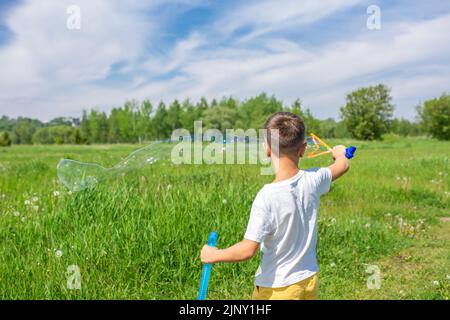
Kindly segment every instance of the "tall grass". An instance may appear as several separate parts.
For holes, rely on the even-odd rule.
[[[169,162],[161,162],[114,180],[99,184],[95,188],[71,194],[56,180],[55,166],[61,157],[70,157],[78,160],[97,162],[109,167],[137,147],[126,145],[109,146],[40,146],[0,148],[0,299],[195,299],[198,288],[201,270],[199,251],[211,230],[218,230],[220,247],[228,246],[241,239],[246,227],[250,207],[254,197],[263,184],[271,181],[272,177],[260,175],[259,167],[252,165],[174,165]],[[320,210],[318,254],[320,269],[320,298],[344,299],[350,291],[366,285],[365,265],[410,245],[440,216],[448,214],[450,181],[448,175],[450,143],[427,140],[403,140],[392,143],[356,143],[360,148],[349,173],[333,185],[329,194],[323,197]],[[219,264],[214,266],[208,299],[250,299],[254,273],[258,264],[258,257],[248,262],[236,264]],[[81,290],[70,290],[67,286],[67,267],[77,265],[81,272]],[[307,167],[328,165],[331,159],[324,157],[305,161],[300,165]]]

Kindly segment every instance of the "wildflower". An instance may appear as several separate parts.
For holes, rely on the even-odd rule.
[[[35,196],[32,198],[32,202],[36,202],[40,199],[36,196]]]
[[[370,223],[369,223],[365,224],[366,229],[367,228],[370,228],[371,224],[370,226]]]
[[[72,191],[69,190],[68,193],[68,195],[72,195]]]
[[[450,275],[446,275],[446,279],[449,280],[450,280]]]
[[[30,205],[31,203],[31,201],[29,200],[25,200],[24,203],[26,206]]]
[[[56,250],[55,255],[57,258],[60,258],[62,255],[63,254],[61,250],[57,249],[59,250]]]
[[[20,216],[20,212],[16,211],[14,212],[14,216],[19,217]]]
[[[53,196],[57,197],[61,194],[60,193],[59,191],[53,191]]]
[[[227,204],[227,199],[223,198],[222,202],[224,205]]]
[[[336,266],[336,265],[333,261],[330,265],[330,267],[335,268]]]
[[[336,223],[336,219],[335,218],[331,218],[330,220],[331,224],[335,224]]]
[[[26,217],[22,217],[21,220],[21,222],[25,222],[26,221]]]
[[[433,280],[433,285],[438,286],[439,286],[439,281],[435,280],[434,282]]]

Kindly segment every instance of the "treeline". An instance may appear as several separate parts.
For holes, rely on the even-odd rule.
[[[316,119],[309,108],[305,108],[299,99],[288,105],[277,99],[264,93],[242,101],[229,97],[208,101],[203,98],[195,104],[189,100],[180,101],[176,100],[167,105],[163,101],[155,106],[148,100],[142,102],[128,101],[121,107],[113,108],[109,114],[93,109],[83,112],[81,118],[56,118],[46,123],[35,119],[23,118],[11,119],[3,115],[0,121],[0,145],[19,144],[79,144],[102,143],[136,143],[170,138],[172,131],[178,128],[184,128],[192,132],[195,120],[202,120],[205,128],[214,128],[223,131],[230,128],[260,128],[270,114],[280,111],[291,111],[303,117],[309,131],[328,138],[339,138],[352,137],[371,140],[381,138],[384,133],[391,133],[403,136],[415,136],[429,133],[424,127],[424,123],[433,123],[433,115],[438,104],[443,111],[450,109],[450,105],[445,106],[449,99],[448,94],[433,100],[431,108],[427,108],[429,101],[418,109],[421,122],[412,122],[406,119],[394,119],[392,115],[394,107],[390,104],[391,98],[389,89],[384,84],[371,87],[358,89],[346,96],[347,103],[341,110],[341,121],[330,118],[325,120]],[[444,118],[437,126],[447,125]],[[443,109],[439,99],[445,100]],[[433,109],[432,113],[427,109]]]

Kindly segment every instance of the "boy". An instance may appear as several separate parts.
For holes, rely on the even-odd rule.
[[[287,112],[279,112],[272,115],[265,123],[266,138],[265,151],[275,165],[276,177],[273,183],[265,185],[258,193],[253,203],[246,232],[242,241],[226,249],[219,249],[205,245],[201,252],[202,263],[235,262],[249,259],[255,255],[260,246],[262,255],[260,266],[256,272],[253,299],[261,300],[274,299],[290,300],[317,299],[318,280],[317,276],[318,268],[316,253],[317,231],[317,220],[320,196],[329,191],[331,181],[335,180],[348,171],[350,163],[345,156],[345,146],[335,146],[332,151],[335,163],[327,168],[299,170],[298,165],[299,160],[304,155],[306,147],[305,136],[305,126],[303,120],[295,114]],[[278,146],[272,141],[270,132],[274,130],[278,133]]]

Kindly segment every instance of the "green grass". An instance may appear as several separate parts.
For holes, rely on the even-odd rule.
[[[67,157],[81,161],[98,162],[106,166],[113,165],[138,147],[130,145],[106,146],[16,146],[0,149],[0,299],[196,299],[201,271],[199,251],[211,230],[219,231],[219,247],[228,246],[241,239],[246,227],[250,207],[254,197],[263,184],[271,181],[272,177],[260,175],[259,167],[254,165],[176,165],[166,162],[157,163],[118,179],[101,183],[95,188],[71,194],[57,181],[56,166],[60,158]],[[365,272],[366,263],[383,265],[385,260],[416,245],[438,225],[439,217],[448,216],[450,200],[449,157],[450,143],[421,139],[407,139],[393,142],[354,142],[359,148],[349,173],[332,185],[331,192],[322,198],[320,213],[318,253],[320,269],[320,299],[352,298],[355,291],[357,299],[374,297],[364,290],[368,276]],[[214,266],[208,299],[247,299],[251,297],[253,276],[259,262],[257,256],[252,261],[236,264],[219,264]],[[68,290],[66,269],[74,263],[81,269],[82,290]],[[443,289],[430,286],[414,288],[421,293],[412,297],[434,299],[448,298],[448,286]],[[330,158],[322,157],[301,162],[303,168],[330,164]],[[383,286],[377,293],[376,298],[402,299],[404,295],[390,291],[384,295]],[[429,264],[437,263],[435,270],[449,270],[450,260],[436,259]],[[404,282],[405,289],[419,282]],[[437,278],[446,280],[446,274],[437,274]],[[62,257],[57,257],[56,250],[62,251]]]

